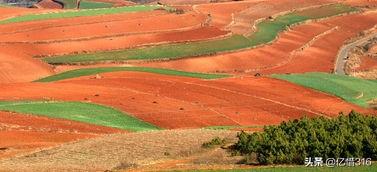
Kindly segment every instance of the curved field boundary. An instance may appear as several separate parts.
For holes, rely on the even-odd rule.
[[[227,39],[207,41],[191,43],[166,45],[155,46],[143,48],[130,49],[118,51],[101,52],[88,54],[81,54],[58,56],[44,58],[44,61],[51,64],[71,64],[88,62],[111,61],[140,60],[166,60],[207,55],[212,55],[221,52],[229,52],[262,45],[271,42],[276,39],[279,33],[294,25],[307,21],[323,18],[356,11],[358,11],[352,7],[340,4],[334,4],[312,9],[308,9],[291,13],[277,17],[273,20],[266,20],[259,23],[257,31],[251,36],[247,37],[240,35],[234,35]]]
[[[304,74],[277,75],[272,75],[273,78],[281,79],[297,84],[307,87],[315,89],[329,94],[337,96],[347,101],[358,105],[364,107],[368,107],[368,102],[377,99],[377,81],[367,80],[361,79],[348,76],[323,73],[306,73]]]
[[[170,29],[164,29],[149,31],[145,31],[120,33],[115,33],[103,35],[99,35],[83,37],[68,38],[62,39],[35,40],[15,41],[4,41],[0,42],[0,44],[46,44],[63,42],[82,41],[98,39],[111,38],[129,36],[148,34],[158,34],[177,32],[192,31],[196,29],[201,29],[206,27],[202,27],[199,25],[192,25],[194,26],[189,26],[180,28]],[[216,37],[209,39],[204,39],[207,40],[218,39],[226,37],[230,37],[230,31],[229,33]],[[0,36],[3,35],[12,34],[14,33],[10,33],[2,34],[0,32]],[[188,40],[185,42],[197,41],[199,40]],[[157,45],[162,43],[155,43],[151,45]],[[32,29],[34,30],[29,30],[31,31],[35,31],[40,29]],[[65,25],[68,26],[79,26],[77,25]],[[147,44],[145,45],[139,45],[142,46],[150,45],[152,44]],[[85,23],[88,24],[94,24],[92,23]],[[66,27],[64,26],[58,26],[61,27]],[[123,20],[119,20],[117,21],[121,21]],[[21,33],[23,32],[19,32],[17,33]],[[81,24],[84,25],[86,24]],[[18,32],[13,32],[16,33]]]
[[[170,7],[168,7],[157,5],[138,5],[136,6],[131,6],[112,8],[90,9],[85,10],[57,12],[52,13],[34,14],[24,15],[6,19],[1,21],[0,20],[0,24],[5,24],[21,22],[33,21],[44,20],[53,19],[68,18],[77,17],[88,16],[105,15],[130,12],[135,12],[148,11],[155,10],[160,8],[164,8],[166,10],[170,9]]]
[[[279,63],[274,64],[270,64],[256,68],[250,69],[245,69],[244,71],[247,73],[259,71],[264,70],[272,69],[280,67],[290,63],[297,55],[298,53],[303,51],[307,48],[313,45],[317,40],[322,38],[327,35],[332,33],[338,30],[339,28],[340,27],[337,26],[333,27],[328,30],[317,35],[300,47],[290,52],[287,59]]]
[[[196,78],[205,79],[217,79],[227,77],[231,76],[230,75],[224,74],[212,74],[196,73],[180,71],[165,69],[152,68],[142,67],[106,67],[102,68],[91,68],[79,69],[65,72],[38,80],[35,82],[50,82],[79,77],[93,75],[103,73],[112,72],[127,71],[142,72],[155,73],[159,74],[168,75],[180,76]]]
[[[122,112],[112,108],[100,105],[88,103],[76,102],[68,102],[46,101],[13,101],[7,102],[2,101],[4,102],[0,102],[0,111],[9,111],[26,114],[31,114],[40,116],[44,116],[54,118],[58,118],[76,121],[98,125],[116,128],[133,131],[140,131],[155,130],[159,128]]]
[[[147,15],[129,18],[125,17],[110,18],[102,19],[97,19],[94,21],[87,21],[87,19],[93,16],[87,16],[87,18],[83,19],[80,18],[80,21],[77,21],[77,19],[73,21],[72,20],[66,21],[63,22],[59,20],[55,21],[51,21],[40,23],[33,23],[32,26],[22,23],[21,27],[16,29],[13,28],[14,26],[9,26],[4,28],[4,24],[1,29],[0,34],[11,34],[27,32],[46,29],[53,28],[63,27],[72,26],[77,26],[90,24],[94,24],[111,22],[115,22],[128,20],[143,19],[153,17],[158,17],[162,15],[165,15],[165,13],[156,13],[149,11],[146,12],[143,13],[154,13]],[[130,13],[126,14],[127,15],[131,14]],[[134,14],[131,13],[132,15],[136,15]],[[12,28],[14,29],[8,29]],[[118,14],[121,15],[123,14]]]

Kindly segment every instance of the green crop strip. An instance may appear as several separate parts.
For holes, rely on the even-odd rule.
[[[89,1],[85,0],[81,0],[80,5],[80,9],[90,9],[103,8],[107,8],[112,7],[112,5],[111,3],[97,2]],[[63,0],[65,10],[66,9],[73,9],[77,8],[77,0]]]
[[[238,35],[234,35],[226,39],[186,43],[174,44],[169,44],[153,46],[148,47],[113,51],[100,52],[83,54],[79,54],[56,56],[45,58],[43,60],[48,63],[53,64],[69,64],[93,62],[114,61],[140,60],[163,59],[176,59],[186,57],[209,55],[215,54],[221,52],[233,51],[265,44],[270,42],[277,38],[278,33],[284,31],[289,26],[312,19],[316,19],[356,11],[355,8],[340,4],[335,4],[327,6],[295,12],[286,15],[280,16],[272,20],[265,20],[257,25],[257,31],[249,37]],[[321,14],[315,14],[316,10],[322,12]]]
[[[132,12],[151,11],[159,8],[163,8],[167,10],[171,8],[167,7],[166,7],[158,5],[138,5],[136,6],[117,7],[115,8],[107,8],[91,9],[77,10],[58,12],[51,13],[35,14],[31,14],[19,16],[7,19],[0,21],[0,24],[4,24],[20,22],[35,21],[41,20],[56,19],[68,18],[77,17],[89,16],[106,15],[122,13]]]
[[[102,126],[117,128],[132,131],[142,131],[155,130],[159,128],[151,124],[147,123],[113,108],[108,107],[91,103],[73,102],[40,101],[8,101],[6,102],[0,102],[0,111],[8,111],[20,113],[25,114],[30,114],[40,116],[44,116],[54,118],[64,119],[86,123]]]
[[[105,8],[109,8],[113,6],[113,4],[109,3],[99,2],[85,1],[81,1],[80,5],[80,9],[92,9]]]
[[[226,77],[230,77],[230,75],[224,74],[210,74],[200,73],[188,72],[166,69],[155,68],[139,67],[105,67],[101,68],[87,68],[74,70],[65,72],[38,80],[35,82],[50,82],[62,80],[66,79],[92,75],[103,73],[112,72],[127,71],[144,72],[160,74],[167,75],[180,76],[197,78],[204,79],[217,79]]]
[[[307,73],[303,74],[277,75],[272,75],[272,77],[284,80],[300,85],[321,91],[330,94],[337,96],[349,102],[359,105],[363,107],[368,107],[368,102],[374,99],[377,99],[377,82],[372,80],[366,80],[352,77],[348,76],[344,76],[332,74],[322,73]]]
[[[75,0],[61,0],[61,3],[62,1],[64,5],[64,9],[74,9],[78,6],[75,5],[77,5],[77,1]]]

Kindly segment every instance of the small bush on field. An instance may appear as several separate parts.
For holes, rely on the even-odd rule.
[[[178,9],[169,9],[168,12],[171,13],[179,14],[183,14],[186,12],[182,9],[176,8]]]
[[[340,114],[339,118],[329,119],[323,117],[311,119],[305,118],[288,122],[284,122],[278,126],[266,126],[263,132],[249,134],[244,132],[238,133],[238,142],[232,147],[235,152],[246,157],[256,156],[256,163],[263,164],[303,164],[306,157],[321,157],[325,160],[328,158],[372,158],[372,160],[377,160],[377,117],[371,116],[365,116],[352,112],[348,115]]]
[[[202,144],[202,147],[205,148],[211,148],[215,146],[217,146],[224,145],[226,141],[224,140],[226,139],[222,139],[219,137],[215,137],[215,138],[208,142]]]

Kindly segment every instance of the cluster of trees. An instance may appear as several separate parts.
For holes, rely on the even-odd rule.
[[[277,126],[269,126],[265,127],[264,132],[259,132],[250,134],[243,132],[238,134],[239,141],[232,147],[236,152],[249,157],[254,157],[255,163],[266,164],[303,164],[306,157],[322,157],[323,159],[332,158],[372,158],[372,160],[377,160],[377,118],[372,116],[367,116],[359,114],[354,111],[347,115],[340,114],[339,117],[332,119],[322,117],[310,119],[306,117],[300,120],[285,122]]]

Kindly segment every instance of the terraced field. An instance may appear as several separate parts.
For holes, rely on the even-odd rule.
[[[180,71],[165,69],[152,68],[140,67],[108,67],[106,68],[89,68],[73,70],[62,73],[37,80],[36,82],[52,82],[66,79],[75,78],[83,76],[87,76],[104,73],[115,72],[125,71],[146,72],[167,75],[181,76],[197,78],[206,79],[215,79],[228,77],[231,75],[223,74],[214,74],[196,73]]]
[[[351,7],[338,4],[318,8],[319,10],[328,12],[319,14],[315,13],[316,9],[310,9],[292,13],[278,17],[272,21],[263,21],[257,25],[258,31],[248,38],[240,35],[235,35],[227,39],[192,43],[156,46],[145,48],[132,49],[117,51],[104,52],[88,54],[69,55],[44,58],[44,61],[51,64],[67,64],[88,62],[109,61],[141,60],[170,59],[174,59],[186,57],[200,56],[214,54],[221,52],[238,50],[244,48],[253,47],[273,41],[279,33],[285,30],[288,26],[299,23],[304,21],[316,19],[354,11],[357,10]]]
[[[116,170],[153,171],[169,169],[230,169],[249,168],[253,166],[236,164],[244,157],[230,157],[228,152],[220,148],[206,149],[200,145],[216,136],[226,137],[224,147],[234,143],[236,133],[241,130],[252,132],[262,131],[264,126],[275,125],[290,120],[319,117],[331,118],[353,110],[366,114],[377,114],[377,81],[332,74],[337,53],[343,44],[377,31],[377,11],[374,3],[366,0],[246,0],[240,1],[224,0],[214,3],[208,0],[165,0],[144,5],[122,0],[81,0],[80,9],[76,9],[76,0],[66,0],[65,9],[56,9],[47,5],[29,9],[0,6],[0,139],[0,152],[0,170],[31,171],[97,171]],[[304,167],[258,167],[257,171],[301,171]],[[374,170],[375,165],[369,167],[356,167],[351,170]],[[374,65],[366,61],[363,65]],[[322,168],[312,170],[327,171]],[[340,171],[349,169],[335,168]]]
[[[123,7],[111,8],[97,9],[93,10],[91,9],[76,11],[69,11],[57,12],[49,13],[35,14],[23,15],[3,20],[0,21],[0,24],[5,24],[22,22],[35,21],[42,20],[57,19],[68,18],[77,17],[88,16],[107,15],[121,13],[134,12],[149,11],[154,10],[160,8],[164,8],[169,9],[166,7],[164,7],[156,5],[147,5],[149,6],[142,5],[138,5],[140,6]]]

